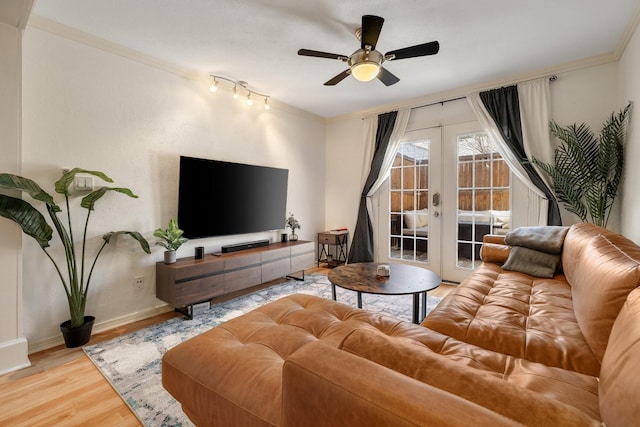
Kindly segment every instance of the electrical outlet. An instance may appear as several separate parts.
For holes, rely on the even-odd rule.
[[[134,283],[134,289],[139,290],[143,290],[144,288],[145,281],[144,280],[144,276],[142,275],[138,276],[136,276],[135,275],[133,285]]]

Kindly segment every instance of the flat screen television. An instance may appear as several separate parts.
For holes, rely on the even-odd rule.
[[[260,232],[283,229],[285,224],[288,177],[288,170],[276,168],[181,156],[180,161],[178,209],[178,224],[188,239]]]

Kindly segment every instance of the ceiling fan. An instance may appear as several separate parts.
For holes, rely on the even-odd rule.
[[[356,36],[361,42],[361,48],[348,56],[306,49],[299,49],[298,55],[332,59],[337,59],[347,63],[349,68],[327,81],[324,85],[331,86],[335,85],[350,75],[360,81],[369,81],[377,78],[387,86],[397,83],[400,79],[381,65],[386,61],[433,55],[439,52],[439,41],[434,41],[388,52],[384,55],[375,49],[384,21],[382,17],[371,15],[362,15],[362,27],[356,30]]]

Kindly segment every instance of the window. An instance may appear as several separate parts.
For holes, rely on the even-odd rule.
[[[457,144],[457,177],[458,181],[457,190],[457,262],[459,267],[475,268],[480,262],[480,249],[484,234],[505,234],[509,229],[511,216],[510,207],[510,172],[506,163],[490,142],[485,132],[458,136]]]
[[[390,258],[421,262],[428,262],[429,176],[429,158],[430,140],[425,140],[401,143],[390,172]]]

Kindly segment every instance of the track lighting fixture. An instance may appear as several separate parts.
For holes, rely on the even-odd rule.
[[[269,96],[256,91],[249,88],[247,81],[236,81],[223,77],[215,75],[210,75],[211,81],[209,88],[211,92],[217,92],[220,82],[221,81],[225,81],[232,85],[233,85],[232,90],[234,99],[239,98],[240,94],[246,93],[246,102],[248,106],[253,105],[254,101],[251,96],[253,95],[264,98],[264,110],[270,110],[271,106],[269,102]]]
[[[217,91],[219,83],[217,79],[214,76],[213,81],[210,86],[209,89],[212,93],[215,93]]]

